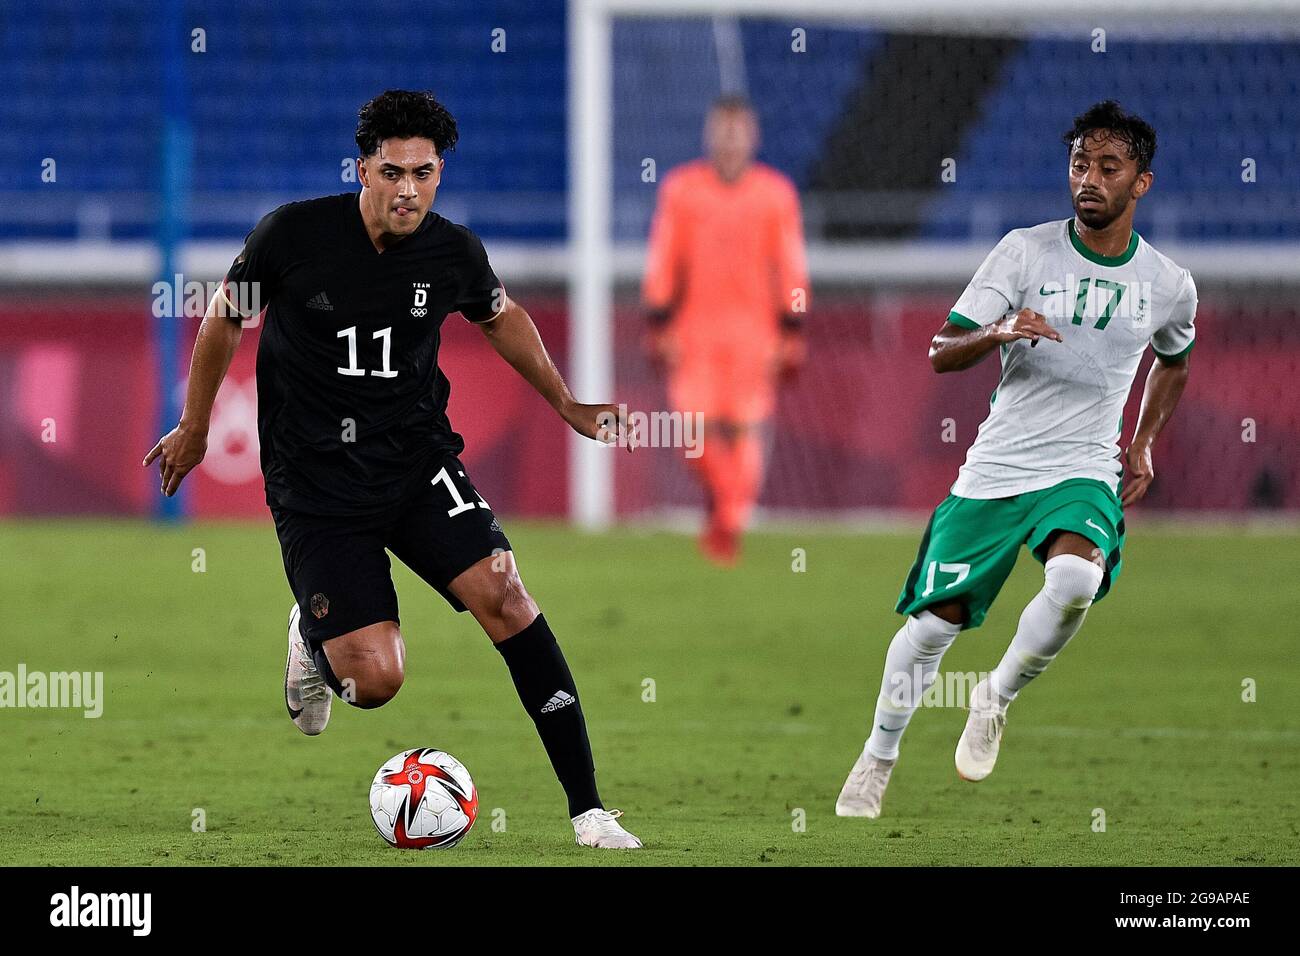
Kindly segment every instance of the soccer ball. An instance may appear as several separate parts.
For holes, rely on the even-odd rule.
[[[462,840],[472,827],[477,813],[477,794],[468,769],[450,754],[430,748],[418,748],[397,754],[382,765],[374,777],[370,791],[370,805],[372,818],[380,834],[391,846],[411,849],[450,848]]]

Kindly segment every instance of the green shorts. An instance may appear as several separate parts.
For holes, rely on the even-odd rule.
[[[1104,598],[1121,569],[1125,528],[1120,500],[1105,482],[1077,477],[1041,490],[999,499],[971,499],[949,495],[934,511],[895,609],[911,616],[931,605],[958,599],[967,607],[967,628],[979,627],[1016,562],[1021,544],[1027,544],[1036,560],[1044,564],[1052,532],[1071,531],[1091,540],[1105,557],[1105,574],[1094,600]]]

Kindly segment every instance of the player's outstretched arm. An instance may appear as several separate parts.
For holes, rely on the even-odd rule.
[[[1016,313],[977,329],[967,329],[948,321],[932,340],[929,351],[931,364],[937,373],[962,370],[977,364],[999,345],[1019,339],[1028,339],[1034,347],[1042,337],[1059,343],[1062,337],[1047,321],[1043,315],[1026,308]]]
[[[1157,436],[1171,417],[1178,403],[1189,376],[1189,357],[1185,356],[1176,362],[1167,364],[1158,358],[1152,365],[1145,384],[1138,425],[1126,454],[1126,462],[1129,474],[1128,484],[1123,489],[1121,504],[1127,506],[1140,500],[1146,493],[1154,477],[1151,449]]]
[[[223,291],[218,291],[212,300],[197,335],[192,355],[186,398],[181,420],[175,428],[159,440],[143,461],[145,468],[158,459],[161,477],[161,491],[166,497],[174,495],[185,476],[201,462],[206,452],[211,413],[217,392],[227,372],[235,351],[242,337],[242,322],[226,299]]]
[[[617,404],[584,404],[576,402],[548,354],[532,319],[522,307],[507,297],[503,308],[493,320],[477,323],[494,348],[557,412],[576,431],[586,437],[611,443],[623,434],[629,452],[634,448],[635,437],[626,433],[627,426]]]

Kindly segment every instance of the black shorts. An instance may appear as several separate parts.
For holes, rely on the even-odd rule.
[[[399,621],[398,603],[390,573],[389,551],[438,592],[459,612],[466,609],[446,588],[452,580],[480,560],[512,548],[493,513],[478,494],[459,459],[452,454],[441,461],[435,477],[392,508],[376,515],[328,516],[272,508],[288,581],[300,609],[302,633],[314,651],[323,641],[381,621]]]

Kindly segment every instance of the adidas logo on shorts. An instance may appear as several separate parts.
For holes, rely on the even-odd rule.
[[[311,299],[307,301],[306,306],[308,308],[327,311],[333,311],[333,306],[329,301],[323,290]]]
[[[575,702],[577,698],[562,690],[558,690],[541,709],[541,714],[550,713],[558,710]]]

